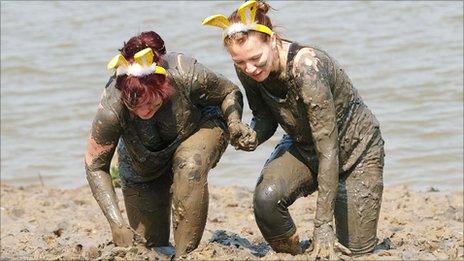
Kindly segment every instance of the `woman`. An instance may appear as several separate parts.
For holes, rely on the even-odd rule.
[[[228,143],[229,136],[226,121],[232,134],[247,133],[246,126],[240,122],[242,111],[242,96],[237,86],[221,76],[213,73],[195,60],[182,54],[170,52],[166,53],[164,42],[157,33],[150,31],[131,38],[120,50],[120,54],[111,60],[107,67],[115,70],[115,74],[110,80],[103,92],[97,113],[91,127],[85,159],[87,178],[94,196],[107,219],[111,227],[114,244],[121,246],[131,245],[139,234],[144,235],[148,247],[169,245],[171,201],[173,210],[173,223],[176,252],[178,256],[193,250],[199,245],[205,225],[208,206],[208,197],[207,174],[218,162]],[[130,226],[123,220],[109,173],[110,161],[117,146],[119,157],[119,168],[125,205]]]
[[[203,25],[212,25],[224,29],[223,36],[224,44],[234,62],[237,74],[244,88],[254,117],[251,124],[255,133],[238,139],[237,147],[249,151],[253,150],[272,136],[279,123],[286,133],[266,163],[257,184],[254,194],[254,211],[257,223],[264,237],[275,251],[297,254],[302,252],[295,226],[287,208],[299,197],[318,191],[317,206],[314,223],[314,256],[336,258],[335,249],[347,253],[364,253],[372,251],[377,241],[376,236],[383,186],[384,145],[377,120],[364,103],[345,72],[326,52],[312,46],[301,46],[296,43],[282,39],[272,31],[272,24],[267,14],[269,4],[249,0],[228,18],[222,15],[211,16],[203,21]],[[333,216],[335,216],[337,239],[332,224]]]

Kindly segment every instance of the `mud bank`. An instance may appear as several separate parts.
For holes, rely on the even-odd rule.
[[[169,247],[147,250],[143,245],[126,248],[115,247],[112,243],[108,224],[92,196],[89,187],[66,190],[36,186],[18,187],[1,184],[1,251],[0,256],[2,260],[15,259],[113,259],[117,260],[134,259],[168,259],[173,253],[173,248]],[[376,251],[372,254],[355,257],[343,256],[343,259],[382,260],[413,259],[429,260],[440,259],[464,259],[463,220],[463,193],[430,190],[425,192],[414,192],[403,186],[385,189],[378,232],[379,242]],[[200,247],[184,258],[190,259],[247,260],[306,260],[310,258],[310,251],[298,256],[278,254],[271,250],[262,237],[256,225],[252,210],[252,195],[251,190],[239,187],[214,187],[210,185],[210,199],[208,220]],[[301,239],[307,243],[312,238],[316,194],[300,200],[289,208],[297,225]],[[125,210],[119,188],[118,191],[120,207]]]

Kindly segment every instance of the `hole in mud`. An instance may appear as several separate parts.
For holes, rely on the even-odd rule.
[[[63,228],[59,228],[59,229],[53,231],[54,234],[58,237],[60,237],[61,236],[63,232]]]
[[[80,253],[82,251],[83,247],[81,244],[77,244],[75,247],[75,251],[78,253]]]

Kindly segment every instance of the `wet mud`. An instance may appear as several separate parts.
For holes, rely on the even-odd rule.
[[[1,184],[1,251],[0,256],[1,260],[34,259],[106,259],[121,260],[134,259],[167,260],[174,254],[174,247],[160,247],[148,249],[141,245],[126,248],[115,247],[111,240],[111,232],[105,217],[99,209],[88,187],[68,190],[35,186],[19,187]],[[414,192],[407,188],[407,187],[384,188],[378,231],[379,242],[373,253],[354,257],[342,256],[348,260],[387,260],[410,259],[444,260],[453,259],[462,260],[464,256],[463,227],[463,192],[450,192],[431,190],[424,192]],[[239,187],[215,187],[210,185],[208,216],[205,230],[198,248],[182,258],[193,260],[257,260],[306,260],[310,258],[310,247],[302,255],[277,254],[272,250],[261,235],[254,219],[252,205],[253,190]],[[311,240],[314,228],[313,223],[316,206],[317,193],[305,198],[298,199],[289,209],[293,217],[302,242]],[[119,199],[119,204],[125,218],[125,210],[120,189],[115,189]],[[170,243],[175,244],[171,231]]]

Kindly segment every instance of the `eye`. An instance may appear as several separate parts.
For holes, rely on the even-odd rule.
[[[261,57],[261,55],[257,55],[255,56],[254,56],[250,59],[253,61],[258,61]]]

